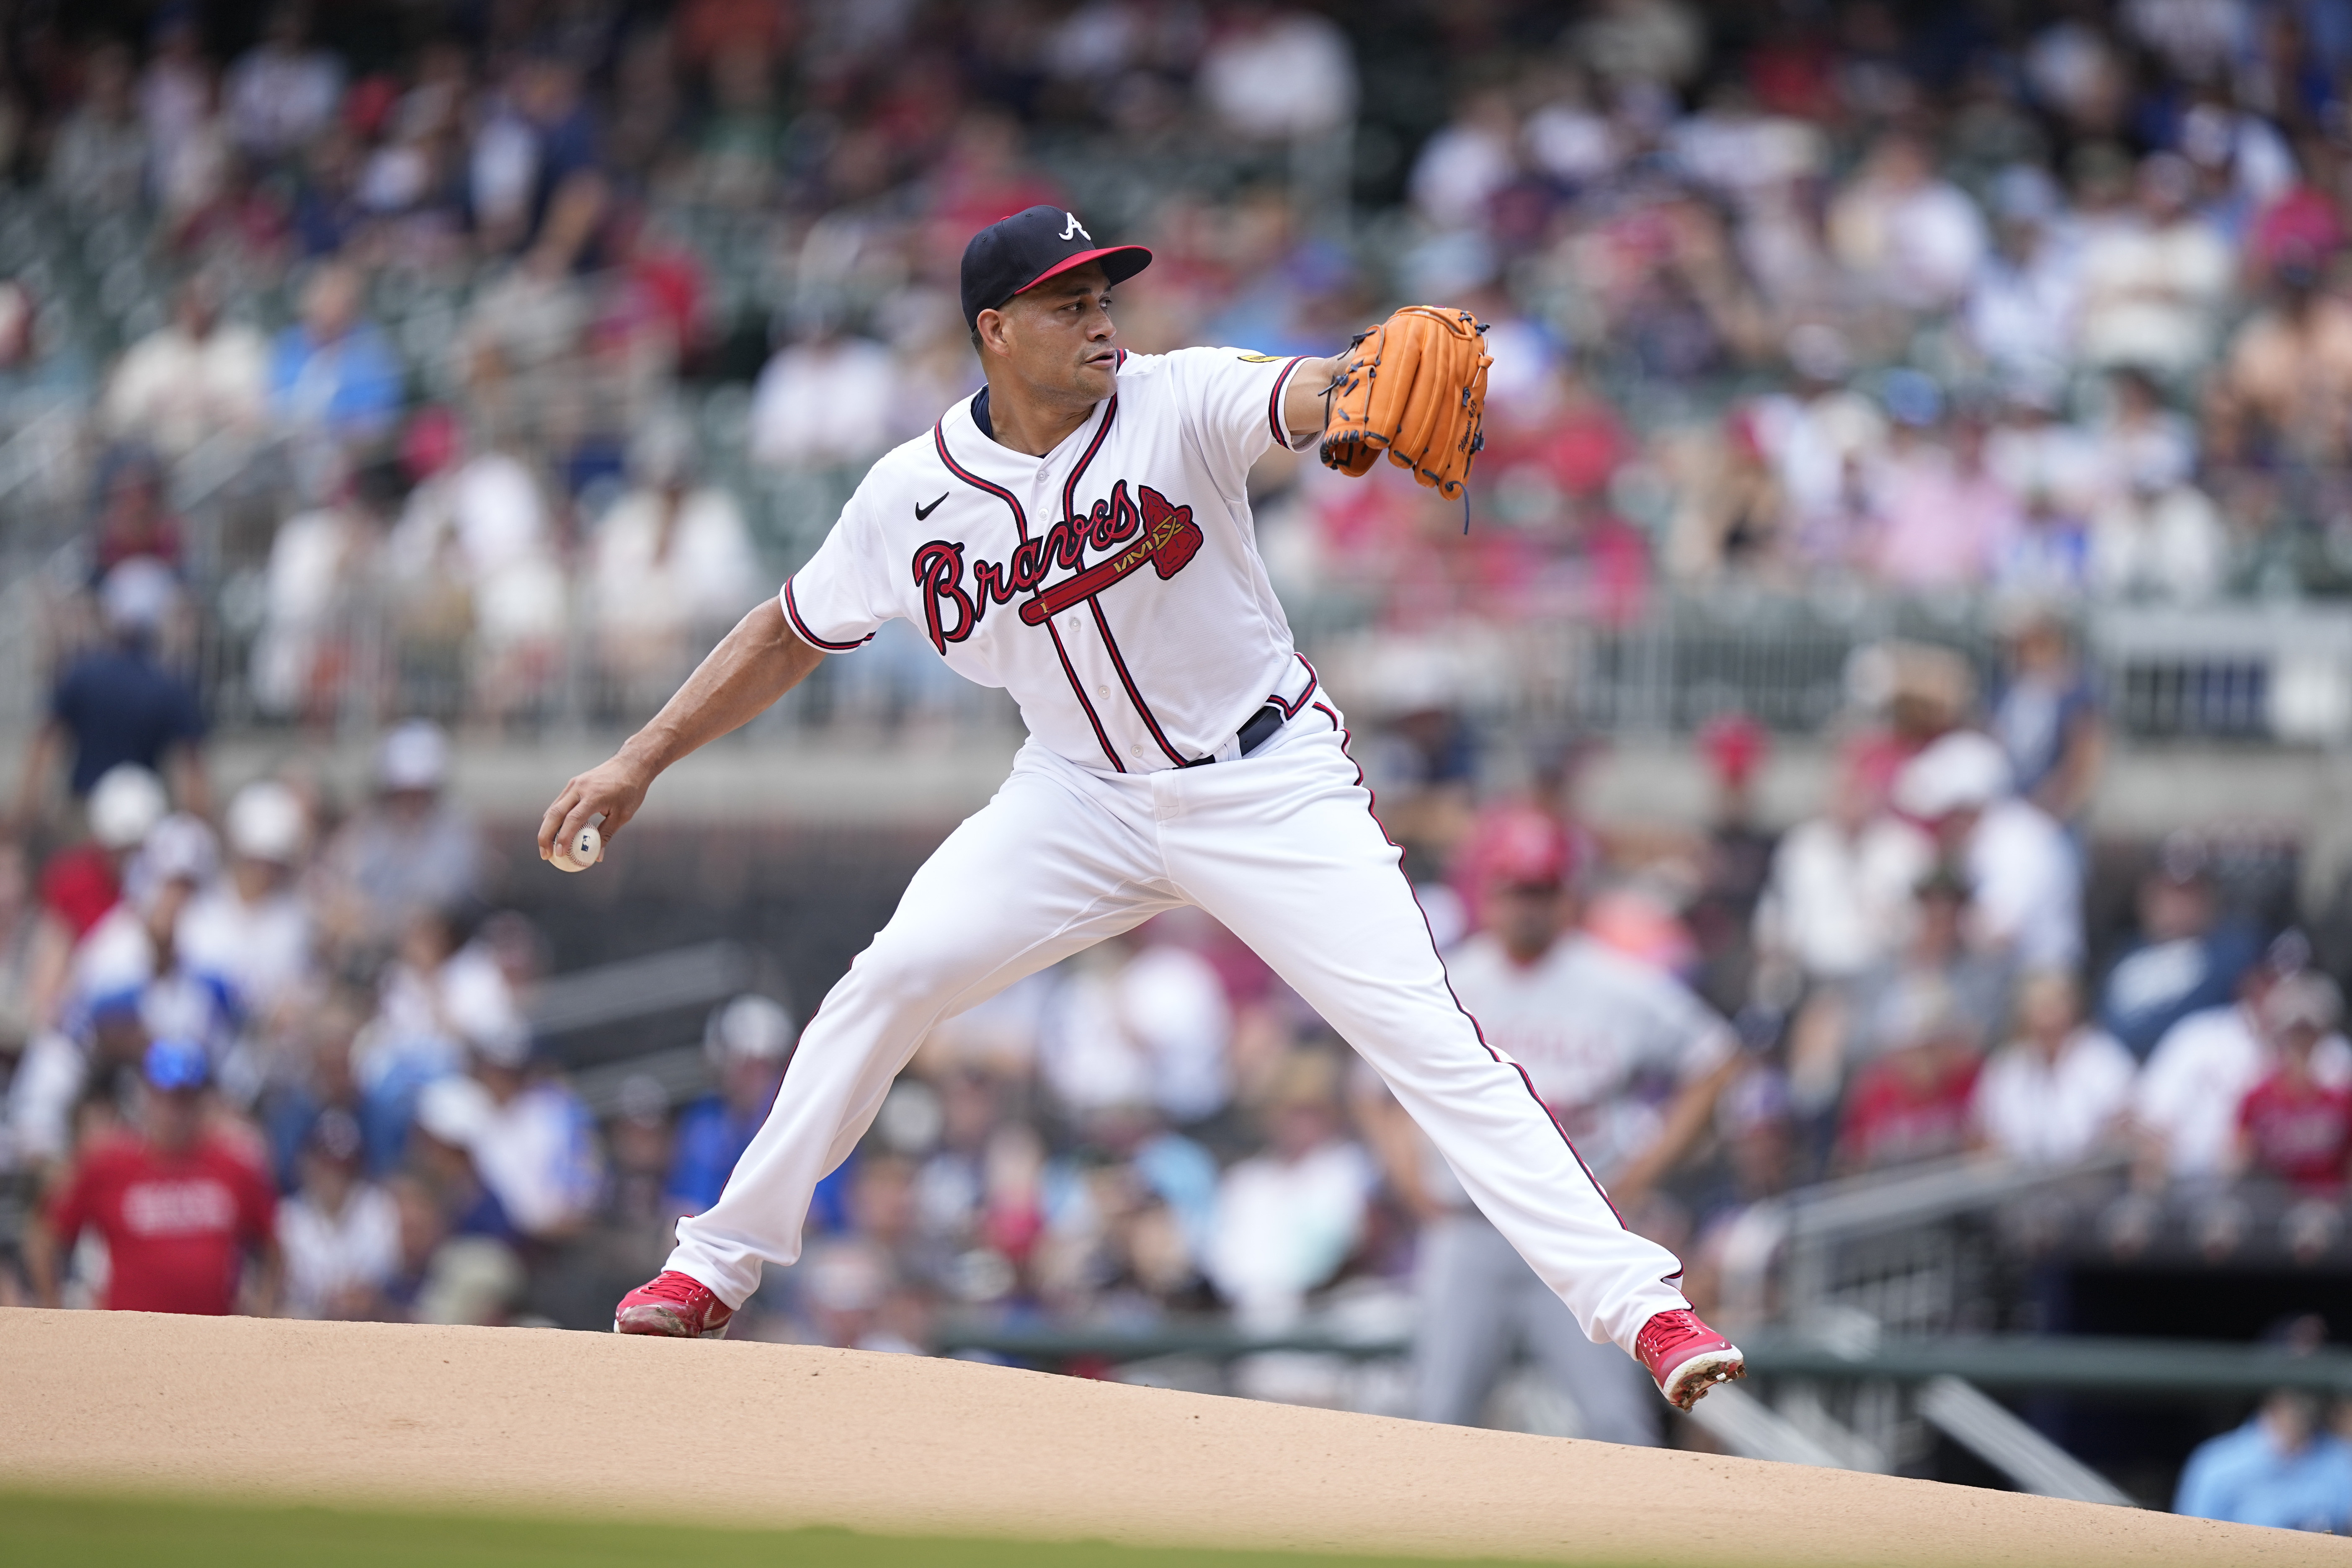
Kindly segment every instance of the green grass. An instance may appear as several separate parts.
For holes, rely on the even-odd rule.
[[[0,1563],[11,1568],[1403,1568],[1434,1560],[1347,1555],[1123,1547],[1098,1542],[1046,1544],[1001,1541],[874,1536],[834,1529],[764,1531],[432,1513],[0,1492]],[[1457,1558],[1447,1568],[1473,1568]]]

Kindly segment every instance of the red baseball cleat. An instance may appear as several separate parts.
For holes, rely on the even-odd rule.
[[[666,1270],[647,1284],[625,1294],[614,1309],[614,1332],[672,1337],[723,1338],[735,1312],[702,1283],[681,1272]]]
[[[1743,1353],[1686,1309],[1661,1312],[1652,1317],[1637,1336],[1636,1353],[1668,1401],[1686,1412],[1716,1384],[1744,1378],[1746,1370]]]

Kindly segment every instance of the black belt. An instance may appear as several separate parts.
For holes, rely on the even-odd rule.
[[[1274,735],[1286,721],[1287,716],[1278,705],[1268,703],[1256,711],[1237,731],[1238,756],[1244,757],[1252,753]],[[1180,764],[1188,768],[1209,764],[1217,760],[1211,754]]]

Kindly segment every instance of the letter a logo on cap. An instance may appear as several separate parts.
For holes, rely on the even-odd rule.
[[[1074,236],[1084,237],[1089,245],[1093,243],[1091,234],[1078,222],[1074,214],[1065,211],[1066,224],[1059,237],[1066,241],[1071,239]]]

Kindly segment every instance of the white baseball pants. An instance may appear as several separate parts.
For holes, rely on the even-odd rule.
[[[891,920],[829,994],[803,1033],[772,1111],[711,1209],[681,1221],[669,1263],[738,1306],[758,1289],[762,1264],[793,1262],[814,1184],[852,1153],[898,1074],[933,1026],[1020,979],[1176,905],[1196,904],[1248,944],[1372,1066],[1446,1158],[1473,1200],[1573,1312],[1590,1337],[1627,1348],[1654,1313],[1685,1307],[1674,1255],[1625,1227],[1517,1065],[1486,1045],[1451,992],[1429,933],[1327,700],[1304,710],[1249,757],[1200,767],[1125,774],[1097,774],[1029,742],[992,802],[959,826],[916,874]]]

